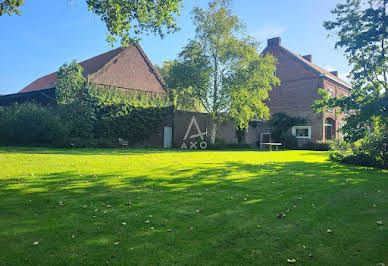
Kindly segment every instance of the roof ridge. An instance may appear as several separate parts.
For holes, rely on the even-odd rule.
[[[87,77],[87,75],[93,74],[97,72],[107,64],[110,60],[107,61],[107,63],[103,64],[101,68],[96,71],[92,73],[85,73],[85,67],[81,65],[84,65],[93,60],[101,56],[116,52],[118,50],[123,48],[121,47],[117,47],[119,48],[116,48],[92,57],[82,61],[82,62],[77,63],[82,66],[83,70],[83,75]],[[29,84],[19,91],[16,93],[20,93],[29,92],[27,91],[23,91],[26,89],[31,86],[31,85],[52,75],[57,75],[58,71],[56,71],[51,73],[40,77],[35,80]],[[113,56],[115,57],[122,52],[120,51],[117,55]],[[46,89],[48,88],[43,88]]]
[[[150,60],[142,48],[138,43],[137,43],[133,45],[135,45],[135,46],[138,50],[145,60],[147,64],[151,68],[153,73],[157,78],[160,83],[162,83],[161,84],[163,88],[166,84],[166,83]]]
[[[292,51],[280,45],[279,47],[297,58],[298,59],[320,74],[322,74],[334,81],[346,87],[351,88],[351,85],[346,82],[340,78],[330,73],[330,71],[328,71],[321,67],[305,59],[300,55],[299,55]]]
[[[127,47],[120,47],[92,57],[79,63],[82,66],[83,70],[82,74],[86,77],[88,81],[99,83],[106,83],[107,85],[111,82],[122,87],[132,88],[133,86],[141,88],[145,91],[149,90],[162,93],[166,93],[165,82],[139,44],[132,44]],[[57,71],[38,78],[17,93],[21,93],[55,87],[58,71]],[[129,70],[134,71],[139,74],[129,78],[125,75],[121,77],[122,83],[116,81],[115,74],[110,72],[111,69],[115,69],[112,65],[128,55],[129,57],[123,63],[120,69],[116,70],[118,74]],[[104,82],[103,81],[105,73],[107,73],[106,79],[108,83]],[[142,66],[140,71],[136,64],[140,64]],[[147,85],[151,88],[146,89]]]
[[[110,65],[114,60],[118,60],[116,59],[121,56],[122,52],[126,49],[130,47],[130,46],[124,48],[120,47],[117,48],[110,51],[115,51],[119,49],[121,49],[122,50],[118,53],[104,64],[103,63],[102,67],[95,72],[88,75],[87,78],[90,76],[91,77],[107,71],[108,65]],[[90,60],[89,58],[88,60]],[[87,61],[86,59],[85,61]]]

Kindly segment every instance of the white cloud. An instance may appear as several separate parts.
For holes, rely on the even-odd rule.
[[[350,82],[349,78],[347,77],[348,73],[344,72],[337,71],[339,72],[338,75],[339,78],[348,83]],[[330,65],[325,65],[324,68],[326,70],[330,72],[337,70],[332,66]]]
[[[350,81],[348,77],[347,78],[348,73],[339,73],[338,75],[340,79],[344,80],[345,82],[350,83]]]
[[[346,76],[350,74],[349,73],[343,72],[338,71],[338,77],[344,81],[348,83],[350,82],[349,78]],[[324,69],[330,72],[336,70],[333,66],[329,65],[326,65],[325,67],[324,65]]]
[[[335,68],[334,67],[330,65],[326,65],[325,67],[324,65],[324,69],[330,72],[333,71],[335,71]]]
[[[270,38],[277,37],[281,35],[286,31],[286,27],[278,25],[267,25],[261,27],[251,34],[254,37],[260,41],[263,41]]]

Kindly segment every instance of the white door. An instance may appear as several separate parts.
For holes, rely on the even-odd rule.
[[[171,148],[172,146],[172,127],[164,127],[164,140],[163,147],[166,148]]]

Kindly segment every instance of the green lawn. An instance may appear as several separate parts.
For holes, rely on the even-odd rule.
[[[71,150],[28,148],[4,148],[0,149],[0,265],[107,264],[234,264],[253,264],[270,265],[287,264],[287,259],[296,258],[296,265],[365,265],[388,264],[388,171],[375,169],[340,165],[327,161],[327,152],[297,151],[263,152],[251,151],[202,151],[198,152],[153,150],[97,149]],[[286,214],[283,219],[276,218],[280,212]],[[380,219],[385,225],[376,225]],[[33,245],[36,240],[40,245]]]

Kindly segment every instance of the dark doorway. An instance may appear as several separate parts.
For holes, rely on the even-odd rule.
[[[325,121],[325,138],[326,140],[330,140],[334,138],[335,138],[335,121],[331,118],[327,118]]]

